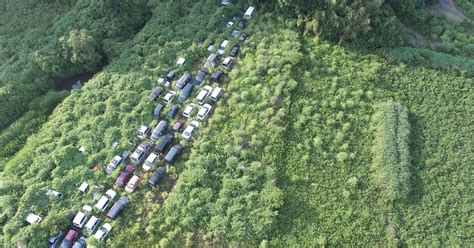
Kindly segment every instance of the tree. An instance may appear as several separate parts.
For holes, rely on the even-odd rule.
[[[96,68],[100,61],[102,57],[98,51],[98,43],[92,36],[88,30],[83,29],[79,30],[75,30],[71,31],[68,35],[60,38],[60,42],[62,46],[65,53],[66,58],[70,60],[71,63],[78,65],[82,65],[86,70],[92,71]]]

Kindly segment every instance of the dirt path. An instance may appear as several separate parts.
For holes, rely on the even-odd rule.
[[[469,19],[459,10],[458,10],[453,1],[454,0],[439,0],[439,2],[438,3],[428,7],[429,10],[434,13],[442,13],[449,19],[456,22],[461,22],[467,19]]]

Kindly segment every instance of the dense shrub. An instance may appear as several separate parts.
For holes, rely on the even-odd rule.
[[[376,171],[379,182],[386,191],[385,195],[390,200],[406,200],[411,192],[411,160],[409,144],[410,142],[410,125],[408,121],[408,111],[404,107],[397,103],[389,101],[376,106],[376,111],[373,117],[374,132],[375,140],[371,151],[374,153],[373,166]]]

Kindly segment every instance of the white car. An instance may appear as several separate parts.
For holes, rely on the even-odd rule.
[[[97,241],[101,242],[101,241],[105,240],[108,235],[109,232],[111,231],[112,227],[109,223],[104,223],[95,234],[94,237]]]
[[[212,92],[213,88],[211,86],[207,85],[203,87],[203,88],[199,93],[196,98],[197,102],[202,105],[204,102],[207,96]]]
[[[83,233],[84,234],[87,236],[91,235],[97,228],[100,222],[101,222],[100,218],[96,217],[97,216],[92,216],[87,223],[84,228]]]
[[[194,104],[190,104],[186,106],[183,112],[183,116],[187,117],[188,118],[193,114],[195,105]]]
[[[147,158],[142,166],[142,169],[145,171],[149,171],[158,158],[158,155],[154,153],[151,153]]]
[[[135,175],[129,180],[129,181],[126,186],[125,189],[125,191],[129,193],[133,192],[138,185],[140,178],[139,176]]]
[[[106,211],[105,210],[108,206],[111,200],[112,201],[114,199],[117,193],[112,189],[109,189],[99,200],[95,206],[96,209],[102,212]]]
[[[84,205],[81,210],[77,213],[73,220],[73,225],[78,228],[80,229],[83,227],[87,220],[90,212],[92,211],[92,208],[88,205]]]
[[[212,106],[208,104],[204,104],[199,111],[197,115],[197,119],[202,121],[205,120],[211,111],[212,110]]]
[[[38,223],[42,221],[42,218],[39,216],[33,213],[29,213],[25,219],[29,224],[34,224]]]
[[[172,102],[174,98],[175,95],[174,92],[168,92],[165,96],[163,100],[164,105],[165,104],[168,104]]]
[[[192,135],[199,126],[199,122],[195,121],[192,121],[189,125],[184,131],[182,135],[183,138],[187,140],[189,140],[190,139]]]
[[[121,156],[116,155],[108,165],[106,168],[106,172],[107,174],[111,174],[114,169],[122,163],[123,159]]]
[[[137,137],[140,139],[144,139],[148,133],[151,129],[150,127],[142,125],[137,132]]]

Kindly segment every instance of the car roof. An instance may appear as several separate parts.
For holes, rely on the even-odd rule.
[[[157,158],[159,156],[157,154],[153,153],[152,153],[147,157],[147,161],[149,159],[153,160]]]
[[[86,214],[84,212],[80,211],[81,212],[78,212],[73,220],[73,223],[77,223],[78,224],[82,221]]]
[[[105,194],[111,197],[112,198],[114,198],[116,195],[117,194],[115,190],[111,189],[107,190]]]
[[[92,227],[97,221],[101,221],[100,220],[98,217],[94,216],[92,216],[88,221],[86,224],[86,227],[91,228],[92,228]]]
[[[142,125],[139,129],[139,131],[144,132],[146,132],[147,131],[149,127]]]
[[[112,227],[111,224],[107,223],[105,223],[102,227],[108,230],[109,231],[110,231]]]
[[[77,235],[78,231],[72,229],[70,230],[69,230],[67,234],[65,239],[70,240],[72,240],[74,237],[75,236]]]

